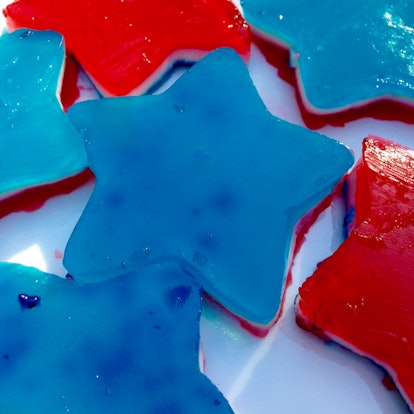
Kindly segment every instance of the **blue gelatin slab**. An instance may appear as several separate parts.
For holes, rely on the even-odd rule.
[[[82,139],[63,111],[57,97],[60,86],[60,78],[64,67],[65,50],[62,36],[56,32],[46,31],[19,30],[11,34],[5,34],[0,37],[0,151],[1,155],[0,172],[0,195],[17,191],[43,184],[54,182],[79,173],[87,167],[87,159]]]
[[[154,266],[139,275],[134,272],[96,284],[81,284],[19,265],[0,263],[1,312],[0,317],[0,413],[30,412],[71,413],[141,413],[146,414],[167,413],[194,414],[233,413],[224,397],[199,369],[199,324],[201,300],[200,286],[175,265]],[[41,299],[38,305],[31,307],[21,306],[19,295],[35,296]]]
[[[320,0],[313,2],[305,0],[242,0],[242,6],[246,20],[262,35],[272,38],[292,50],[304,101],[316,111],[331,112],[382,98],[396,99],[413,105],[414,93],[414,44],[412,40],[414,29],[414,3],[407,1],[392,2],[381,0],[347,0],[339,2]]]
[[[97,178],[96,187],[66,247],[63,263],[71,275],[80,280],[95,281],[116,276],[120,268],[134,269],[169,260],[176,262],[199,281],[207,292],[232,312],[248,320],[263,324],[269,323],[277,313],[287,271],[291,241],[297,221],[331,191],[353,162],[352,154],[346,147],[336,141],[273,117],[265,108],[240,57],[229,49],[219,49],[195,65],[166,92],[157,96],[113,98],[76,104],[69,110],[69,117],[83,134],[91,167]]]

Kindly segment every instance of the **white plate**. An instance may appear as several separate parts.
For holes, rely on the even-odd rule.
[[[311,334],[298,328],[294,320],[293,303],[298,287],[312,272],[318,262],[333,252],[340,241],[340,231],[342,222],[341,207],[337,206],[324,212],[310,232],[306,241],[295,260],[292,285],[288,291],[283,317],[264,339],[255,338],[244,330],[228,316],[208,306],[204,308],[201,323],[201,335],[203,352],[205,357],[205,372],[226,396],[237,414],[302,413],[334,414],[363,413],[409,413],[404,402],[396,391],[388,391],[382,383],[385,373],[366,359],[357,356],[334,344],[327,344]],[[69,195],[57,197],[48,201],[41,209],[32,213],[14,213],[0,220],[0,260],[17,262],[38,267],[42,270],[64,276],[66,272],[62,264],[61,255],[72,230],[93,189],[93,185],[86,185]],[[259,92],[270,111],[283,119],[303,125],[294,96],[293,88],[278,78],[276,70],[267,63],[257,48],[253,47],[249,70]],[[362,119],[340,127],[325,127],[319,132],[344,142],[353,150],[357,158],[361,155],[361,140],[369,134],[375,134],[414,147],[414,126],[401,123]],[[9,1],[0,0],[2,9]]]

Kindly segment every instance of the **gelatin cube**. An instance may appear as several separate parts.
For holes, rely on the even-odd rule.
[[[174,261],[199,281],[208,293],[229,310],[247,320],[266,325],[274,319],[279,307],[289,262],[289,253],[295,227],[300,218],[331,192],[353,161],[350,151],[338,142],[275,118],[267,112],[253,85],[243,62],[236,53],[228,49],[219,49],[196,64],[166,92],[162,95],[107,99],[76,104],[69,109],[69,117],[84,135],[90,164],[97,178],[96,188],[66,247],[64,265],[76,280],[96,281],[116,275],[121,267],[125,269],[141,268],[157,262]]]

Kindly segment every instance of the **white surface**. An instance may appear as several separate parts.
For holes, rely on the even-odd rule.
[[[201,323],[201,336],[206,363],[205,368],[207,374],[218,386],[229,400],[237,414],[302,413],[335,414],[348,413],[407,413],[407,408],[397,392],[387,391],[381,382],[385,373],[370,362],[332,344],[327,344],[296,326],[294,319],[293,303],[298,287],[305,278],[311,274],[317,262],[330,254],[339,242],[338,230],[342,219],[340,206],[325,212],[311,230],[304,245],[295,261],[293,283],[288,292],[283,317],[264,340],[255,338],[239,327],[232,319],[209,306],[205,306]],[[37,266],[43,270],[62,275],[66,274],[58,254],[63,252],[68,238],[94,186],[88,185],[67,196],[62,196],[48,201],[42,209],[31,214],[23,213],[12,214],[0,220],[0,260],[13,260]],[[249,69],[260,94],[271,112],[291,122],[302,124],[292,88],[277,77],[276,70],[267,64],[258,50],[253,47]],[[396,122],[385,122],[368,119],[362,119],[338,128],[326,127],[319,131],[345,143],[354,151],[356,158],[361,154],[361,140],[370,133],[386,137],[413,147],[414,126]],[[0,4],[3,8],[9,2],[1,0]]]

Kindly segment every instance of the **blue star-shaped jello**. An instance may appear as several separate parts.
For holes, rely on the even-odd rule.
[[[300,87],[305,103],[312,109],[318,111],[332,112],[381,98],[395,99],[414,105],[414,44],[412,40],[414,32],[414,3],[407,1],[394,2],[373,0],[364,1],[350,0],[335,2],[324,0],[313,2],[305,0],[242,0],[245,19],[259,32],[286,46],[292,50]]]
[[[144,414],[167,413],[201,413],[205,414],[232,413],[231,409],[224,397],[199,370],[199,344],[200,286],[174,265],[156,266],[147,269],[139,275],[132,273],[96,284],[81,284],[23,266],[1,263],[0,268],[1,312],[0,319],[0,411],[6,413],[24,412],[77,413],[140,413]]]
[[[26,30],[20,30],[10,34],[5,34],[0,39],[0,189],[1,195],[60,180],[79,173],[87,167],[87,160],[81,137],[63,111],[57,97],[61,73],[63,69],[64,59],[64,45],[62,36],[52,31],[39,32]]]
[[[70,109],[69,117],[83,133],[91,167],[97,177],[97,185],[69,241],[65,252],[64,263],[69,273],[79,280],[98,280],[116,275],[121,268],[130,269],[170,260],[178,263],[201,283],[207,292],[232,312],[254,323],[268,324],[277,314],[286,275],[292,236],[298,220],[331,191],[354,161],[350,151],[336,141],[273,117],[265,108],[254,87],[244,64],[236,53],[228,49],[219,49],[197,64],[163,95],[108,99],[77,104]]]

